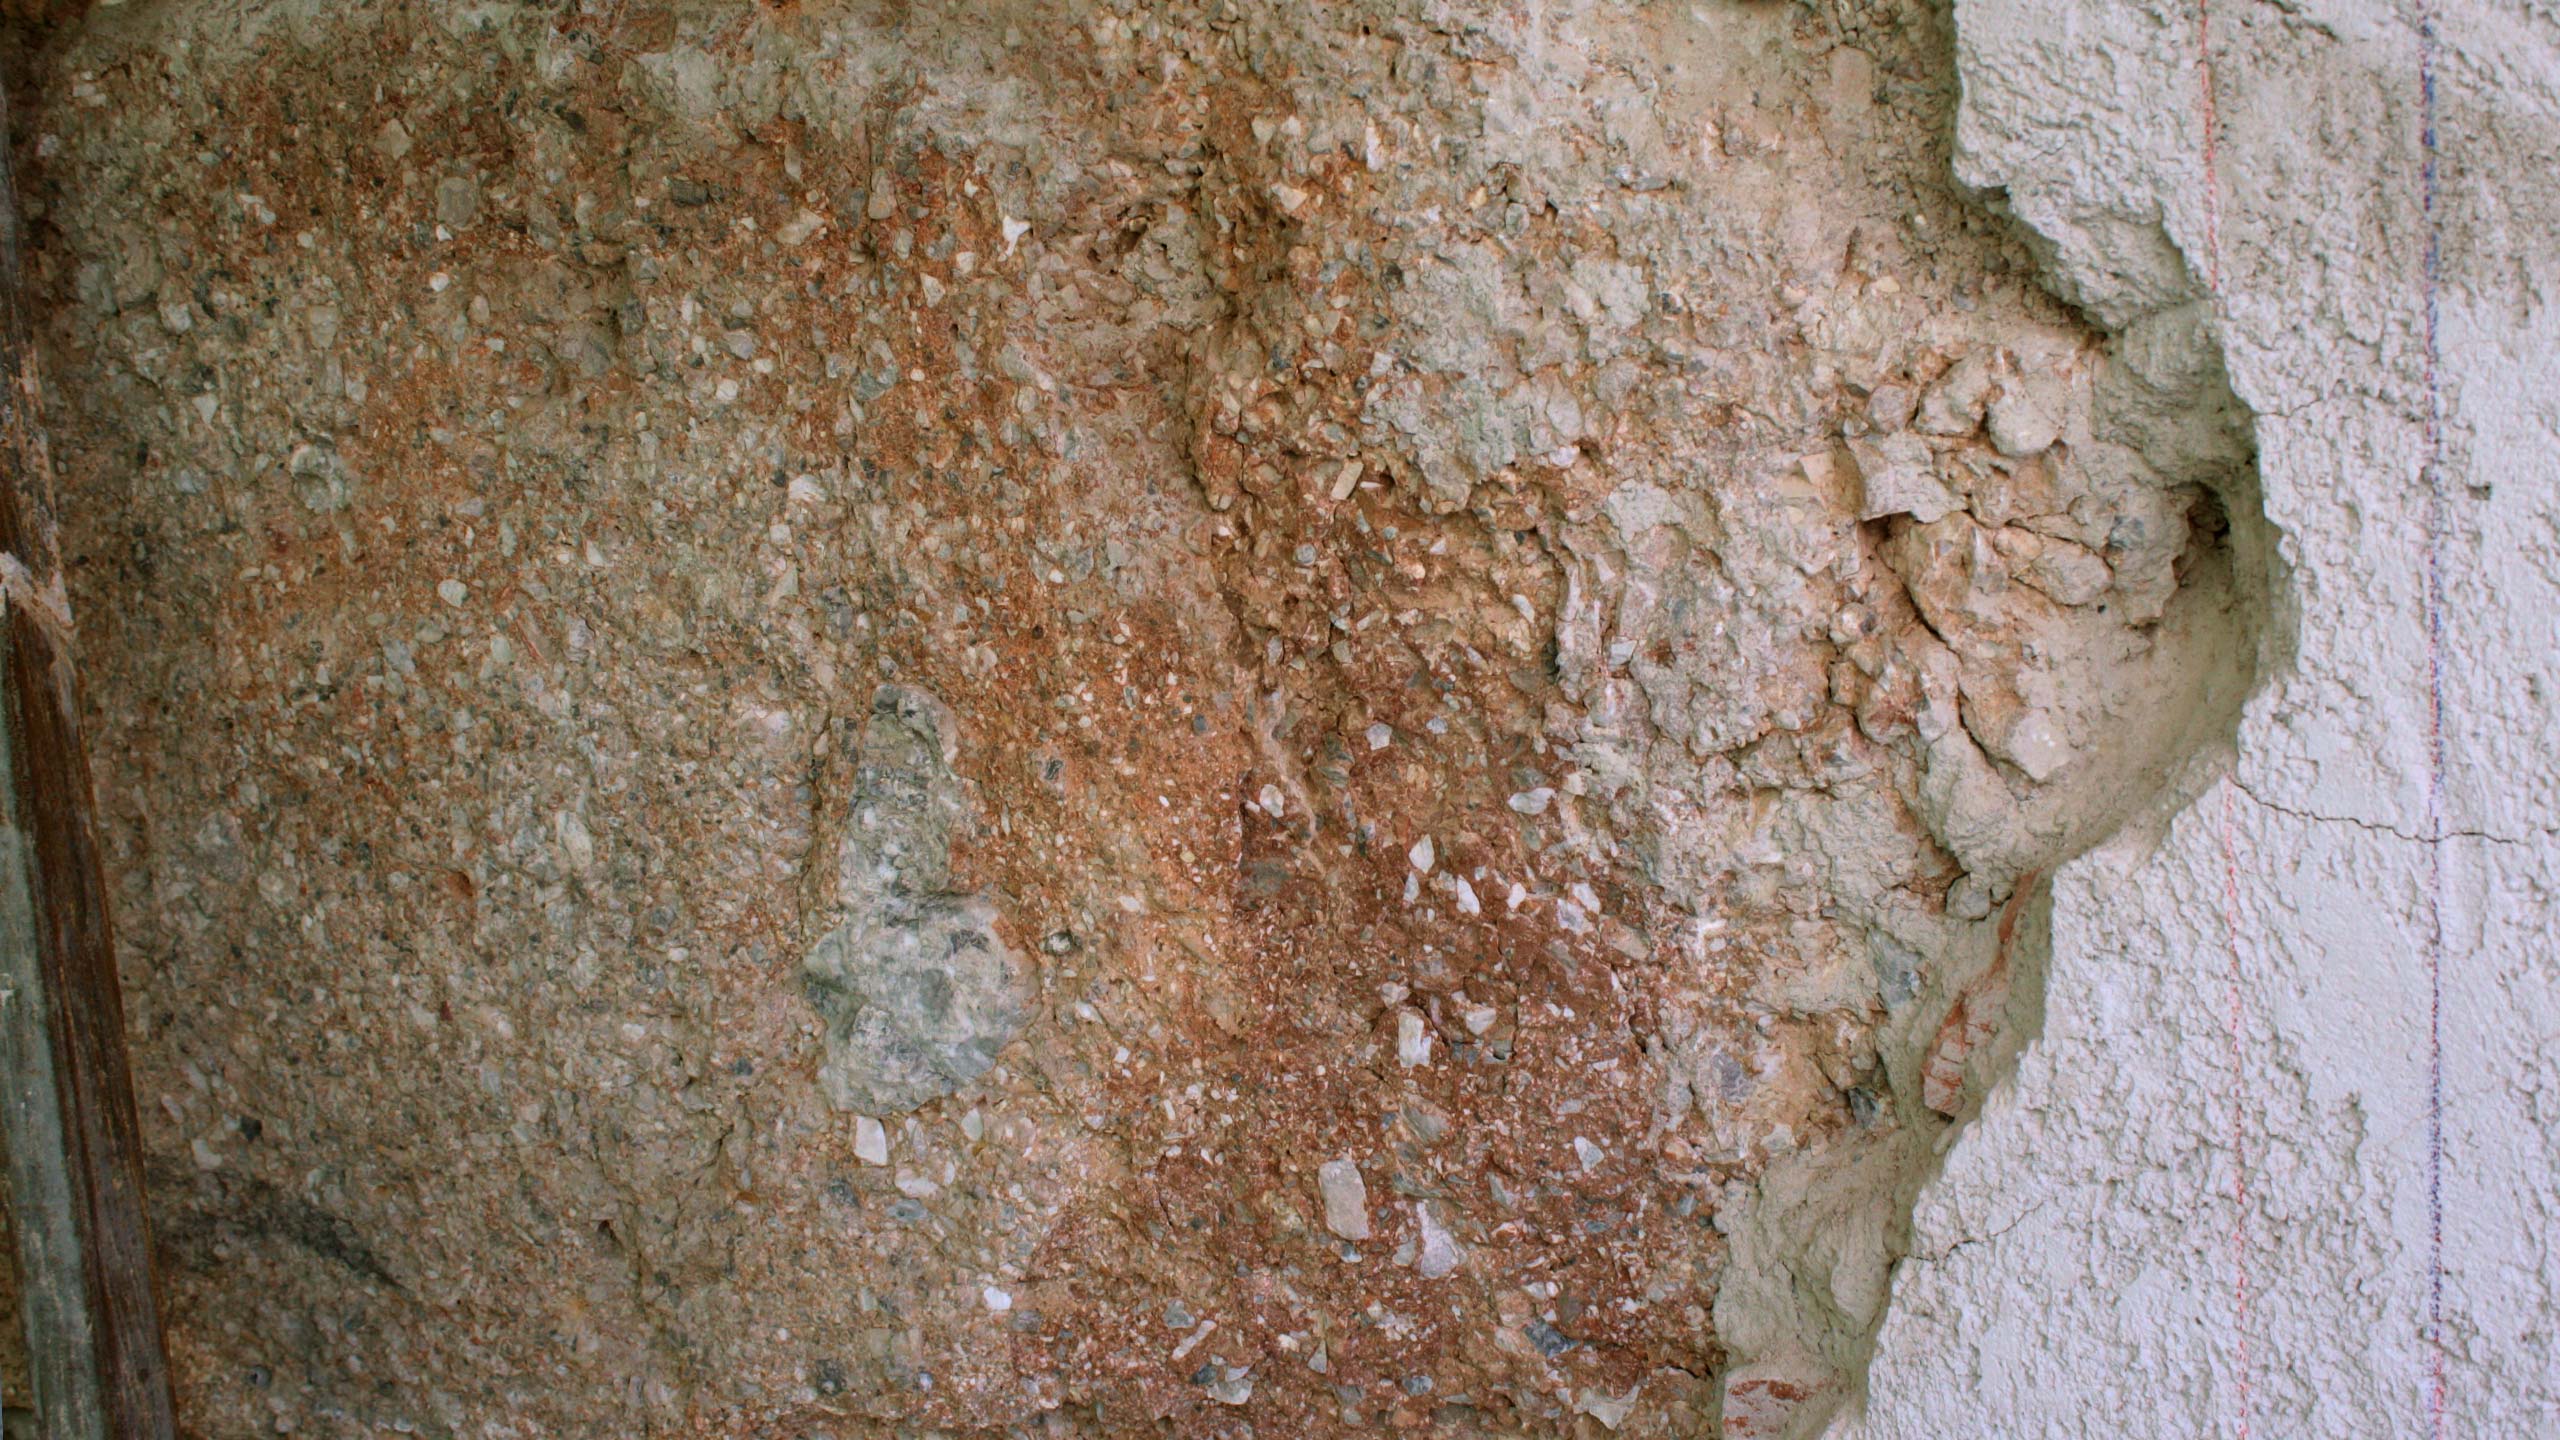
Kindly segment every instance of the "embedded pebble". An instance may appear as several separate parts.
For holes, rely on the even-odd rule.
[[[1432,1032],[1424,1016],[1407,1008],[1399,1012],[1397,1019],[1397,1051],[1399,1063],[1407,1069],[1422,1066],[1429,1062],[1432,1044]]]
[[[1318,1179],[1326,1226],[1336,1236],[1348,1241],[1365,1241],[1372,1235],[1368,1214],[1366,1187],[1356,1164],[1346,1157],[1325,1162],[1319,1166]]]
[[[889,1140],[884,1124],[876,1118],[857,1115],[854,1122],[854,1148],[857,1158],[869,1165],[884,1166],[889,1163],[890,1155]]]
[[[1441,1222],[1431,1202],[1423,1201],[1413,1207],[1419,1231],[1420,1241],[1416,1267],[1421,1276],[1431,1279],[1443,1278],[1458,1268],[1466,1255],[1463,1247]]]

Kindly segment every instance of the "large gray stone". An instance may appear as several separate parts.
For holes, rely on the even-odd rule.
[[[806,993],[828,1027],[821,1085],[836,1107],[873,1115],[907,1113],[983,1075],[1028,1018],[1031,998],[1027,968],[995,932],[996,908],[983,894],[955,892],[949,874],[952,831],[967,815],[967,796],[953,767],[955,730],[945,709],[928,694],[887,686],[877,696],[853,755],[853,782],[834,856],[834,921],[804,958]]]

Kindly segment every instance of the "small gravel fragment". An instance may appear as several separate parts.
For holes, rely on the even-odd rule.
[[[1428,1064],[1431,1047],[1431,1032],[1424,1017],[1418,1012],[1408,1009],[1401,1012],[1398,1017],[1397,1051],[1400,1064],[1406,1068],[1414,1068]]]
[[[466,229],[477,216],[480,206],[480,194],[478,185],[467,177],[448,177],[438,183],[435,193],[435,209],[438,221],[449,230],[456,232]]]
[[[1366,1207],[1367,1200],[1365,1184],[1355,1163],[1346,1157],[1325,1162],[1318,1168],[1318,1183],[1328,1229],[1343,1240],[1366,1241],[1372,1234]]]
[[[1617,1396],[1611,1396],[1595,1388],[1585,1388],[1579,1392],[1578,1409],[1612,1431],[1619,1429],[1631,1411],[1642,1387],[1636,1386]]]
[[[1417,1266],[1419,1273],[1426,1279],[1443,1278],[1458,1268],[1464,1258],[1464,1249],[1437,1217],[1431,1202],[1415,1202],[1414,1208],[1420,1233],[1420,1244]]]
[[[889,1140],[882,1122],[870,1116],[856,1116],[855,1121],[855,1155],[864,1163],[875,1166],[886,1166],[889,1160]]]
[[[1532,1319],[1523,1326],[1523,1333],[1545,1355],[1551,1358],[1562,1354],[1574,1348],[1577,1342],[1543,1321]]]
[[[1224,1405],[1239,1406],[1246,1404],[1251,1398],[1254,1386],[1249,1367],[1216,1366],[1212,1377],[1205,1386],[1211,1398]]]

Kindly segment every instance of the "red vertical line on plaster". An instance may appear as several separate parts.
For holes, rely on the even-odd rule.
[[[2248,1180],[2244,1125],[2246,1088],[2243,1037],[2243,961],[2238,913],[2237,852],[2233,815],[2237,774],[2224,787],[2218,825],[2223,873],[2223,912],[2226,946],[2226,1021],[2230,1075],[2228,1143],[2231,1158],[2233,1215],[2228,1240],[2232,1273],[2237,1415],[2233,1429],[2238,1440],[2249,1440],[2253,1418],[2251,1355],[2251,1299],[2247,1257]],[[2210,19],[2210,0],[2198,0],[2196,36],[2203,172],[2204,242],[2209,303],[2218,303],[2221,289],[2221,259],[2218,101]]]
[[[2429,1432],[2440,1439],[2446,1432],[2448,1383],[2443,1327],[2443,1112],[2442,977],[2445,931],[2445,887],[2442,846],[2445,772],[2441,536],[2444,521],[2439,328],[2441,225],[2438,203],[2437,61],[2438,39],[2432,0],[2417,0],[2421,160],[2424,438],[2422,462],[2423,518],[2421,533],[2428,714],[2425,807],[2429,911],[2425,963],[2428,986],[2427,1044],[2428,1130],[2427,1179],[2429,1237],[2425,1340],[2429,1348]]]

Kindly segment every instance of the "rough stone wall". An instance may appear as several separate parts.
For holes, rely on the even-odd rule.
[[[1956,10],[1965,93],[1957,165],[2041,235],[2055,283],[2102,317],[2202,302],[2257,440],[2268,518],[2282,535],[2291,640],[2239,731],[2238,764],[2153,846],[2121,843],[2064,870],[2055,888],[2053,965],[2042,1036],[1959,1142],[1920,1208],[1856,1436],[2527,1435],[2560,1427],[2560,1259],[2550,1236],[2560,1200],[2560,994],[2551,965],[2560,898],[2560,740],[2548,708],[2560,646],[2560,378],[2550,289],[2560,274],[2560,32],[2546,8],[2502,3],[2441,7],[2436,54],[2440,358],[2429,364],[2419,8],[2336,0],[2278,7],[2215,7],[2209,27],[2219,128],[2208,174],[2196,11],[2186,6],[1964,3]],[[2430,806],[2431,670],[2441,676],[2441,808]],[[2425,463],[2430,407],[2442,415],[2441,500],[2431,518]],[[2430,953],[2441,977],[2441,1080],[2429,1072]],[[2430,549],[2444,587],[2435,637],[2425,601]]]
[[[2287,662],[2284,564],[2259,516],[2257,430],[2224,383],[2225,329],[2140,186],[2182,151],[2146,144],[2087,167],[2117,189],[2049,197],[2023,168],[2051,136],[1985,127],[1993,72],[1928,5],[318,5],[157,2],[102,7],[45,54],[23,134],[91,681],[185,1407],[209,1433],[974,1433],[1808,1433],[1853,1394],[1936,1156],[2039,1023],[2045,950],[2099,869],[2054,869],[2110,835],[2132,856],[2210,779],[2251,676]],[[1927,1300],[1977,1146],[1933,1195],[1899,1328],[1959,1312]],[[1959,188],[1949,162],[1963,60],[1965,181],[2007,185],[2024,229]]]

